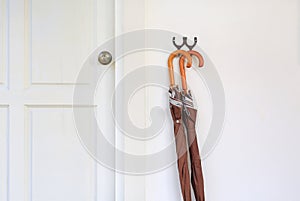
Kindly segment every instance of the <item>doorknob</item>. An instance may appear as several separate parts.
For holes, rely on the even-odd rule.
[[[110,52],[106,51],[103,51],[99,54],[98,59],[99,63],[101,63],[103,65],[108,65],[112,60],[112,56]]]

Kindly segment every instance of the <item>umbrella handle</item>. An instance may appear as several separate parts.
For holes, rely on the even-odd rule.
[[[192,63],[192,58],[189,53],[183,50],[177,50],[173,52],[172,52],[169,57],[168,60],[169,75],[170,79],[170,86],[172,89],[175,85],[174,72],[173,60],[176,56],[181,55],[182,60],[184,60],[184,58],[187,58],[188,62],[187,63],[187,67],[191,67]]]
[[[179,63],[180,68],[181,80],[182,84],[182,88],[185,94],[187,93],[187,88],[186,73],[184,63],[184,58],[181,57]]]
[[[181,57],[179,62],[181,78],[182,86],[182,88],[185,94],[187,94],[187,86],[186,75],[184,63],[184,57]],[[192,56],[196,56],[197,57],[199,61],[199,65],[197,66],[202,67],[203,67],[204,63],[204,60],[202,56],[199,52],[192,50],[187,52]],[[187,65],[188,68],[192,66]]]
[[[199,62],[198,68],[199,67],[203,67],[204,65],[204,61],[203,57],[199,52],[192,50],[188,51],[188,54],[189,52],[191,56],[196,56]],[[189,68],[192,66],[187,66]]]

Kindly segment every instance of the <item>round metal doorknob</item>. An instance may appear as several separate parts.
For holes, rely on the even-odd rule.
[[[101,63],[103,65],[108,65],[112,60],[112,56],[110,52],[106,51],[103,51],[99,54],[98,59],[99,63]]]

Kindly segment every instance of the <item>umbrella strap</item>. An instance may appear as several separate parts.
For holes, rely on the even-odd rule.
[[[185,116],[194,123],[195,123],[195,119],[194,121],[190,116],[190,113],[188,109],[187,110],[188,105],[187,107],[183,100],[182,99],[182,106],[183,110],[182,108],[183,114],[183,116]]]

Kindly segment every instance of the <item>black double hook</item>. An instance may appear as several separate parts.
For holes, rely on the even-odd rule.
[[[187,37],[183,37],[183,41],[181,45],[176,44],[176,39],[177,38],[173,37],[173,43],[175,47],[179,50],[185,45],[190,51],[196,46],[197,42],[197,37],[194,37],[194,43],[193,45],[189,45],[187,42]]]

